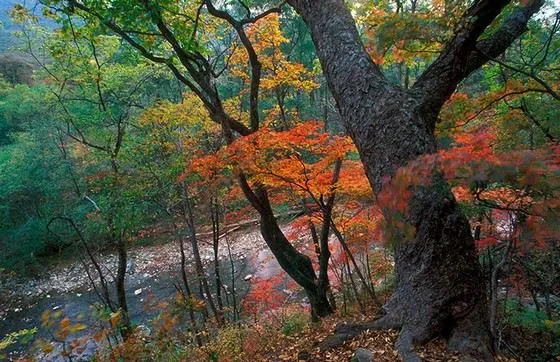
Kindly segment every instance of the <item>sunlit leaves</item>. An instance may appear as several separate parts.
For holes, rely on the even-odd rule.
[[[366,48],[374,61],[379,65],[404,64],[409,67],[416,67],[424,65],[432,59],[441,49],[443,43],[450,36],[449,29],[453,28],[454,22],[465,7],[458,3],[453,5],[440,1],[422,1],[412,2],[413,6],[406,2],[394,2],[383,0],[377,0],[366,4],[357,10],[359,23],[362,27]]]
[[[283,45],[287,44],[289,41],[282,32],[278,14],[270,14],[249,27],[247,33],[262,66],[261,88],[265,91],[281,90],[285,87],[308,92],[318,88],[318,84],[312,79],[312,73],[306,69],[303,64],[291,61],[287,57],[282,50]],[[248,64],[248,54],[239,46],[233,50],[231,61],[231,74],[248,82],[250,75]]]
[[[327,194],[332,180],[332,166],[335,160],[342,158],[353,149],[348,139],[340,137],[333,137],[323,132],[321,123],[307,121],[287,131],[275,131],[266,127],[251,135],[240,139],[227,148],[228,157],[232,162],[250,175],[253,181],[275,188],[289,187],[298,193]]]

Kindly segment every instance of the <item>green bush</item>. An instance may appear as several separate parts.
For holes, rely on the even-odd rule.
[[[504,320],[503,338],[507,344],[506,352],[515,352],[515,357],[522,357],[524,361],[545,362],[555,360],[560,356],[560,320],[552,320],[543,312],[524,305],[519,304],[517,301],[509,300],[506,304]]]
[[[520,304],[516,301],[510,301],[512,300],[506,302],[506,319],[508,323],[517,326],[523,327],[536,332],[552,332],[560,337],[560,320],[552,320],[547,316],[545,312],[536,310]]]
[[[281,321],[281,329],[283,334],[288,336],[302,332],[308,323],[309,318],[305,315],[300,312],[290,312],[283,317]]]

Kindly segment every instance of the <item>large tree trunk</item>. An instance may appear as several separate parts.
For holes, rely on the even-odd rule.
[[[385,178],[418,156],[436,152],[434,132],[436,119],[441,107],[465,77],[493,57],[498,56],[523,32],[529,19],[543,4],[544,0],[522,1],[490,36],[478,39],[512,0],[478,0],[469,8],[440,54],[409,91],[403,90],[390,84],[365,51],[350,12],[342,0],[287,0],[303,18],[310,29],[328,83],[347,128],[357,146],[374,190],[379,191]],[[483,304],[482,285],[474,255],[474,244],[466,220],[460,213],[445,183],[440,180],[439,184],[444,190],[439,195],[436,188],[420,189],[412,196],[411,213],[422,210],[422,218],[413,219],[417,232],[413,240],[403,240],[396,253],[399,282],[394,300],[416,296],[426,303],[417,314],[408,302],[395,319],[405,326],[403,340],[423,341],[426,334],[434,335],[449,330],[453,342],[459,334],[480,344],[474,348],[462,344],[450,343],[456,348],[476,351],[489,345]],[[129,32],[81,2],[68,0],[72,6],[100,19],[102,23],[122,37],[151,61],[167,65],[180,80],[201,98],[215,122],[222,125],[228,143],[233,141],[232,131],[246,136],[259,128],[258,96],[261,66],[256,53],[244,30],[245,22],[238,21],[225,11],[217,10],[209,0],[204,2],[210,14],[226,21],[234,28],[247,52],[251,63],[250,128],[225,113],[217,90],[212,81],[211,66],[203,55],[183,48],[158,11],[144,2],[154,24],[173,49],[192,79],[184,77],[176,66],[166,58],[153,55],[133,40]],[[261,215],[263,236],[282,267],[307,291],[313,303],[317,283],[310,260],[290,245],[269,213],[268,198],[258,198],[246,184],[245,195]],[[439,313],[428,311],[455,308],[453,301],[443,295],[455,295],[459,289],[463,295],[472,294],[471,300],[460,298],[460,313]],[[437,291],[419,278],[432,273],[431,281],[441,286]],[[455,277],[462,273],[475,278],[467,284],[464,277]],[[387,310],[395,314],[394,309],[390,301]],[[316,304],[319,313],[321,301]],[[445,267],[453,268],[443,273]],[[451,264],[460,261],[465,264]]]
[[[431,185],[418,187],[411,200],[408,221],[415,227],[416,233],[414,239],[401,241],[395,248],[396,280],[396,290],[384,307],[386,315],[378,321],[378,326],[402,328],[397,347],[405,359],[413,359],[411,345],[424,343],[437,336],[447,337],[450,349],[460,351],[479,360],[488,360],[492,358],[489,329],[487,323],[486,302],[483,278],[479,268],[475,247],[468,222],[462,214],[448,187],[443,180],[435,180]]]
[[[384,307],[386,316],[379,321],[379,326],[402,329],[396,346],[406,360],[415,360],[411,345],[424,343],[437,336],[448,337],[448,347],[480,360],[492,360],[492,346],[487,320],[485,290],[482,276],[475,251],[475,245],[467,219],[462,214],[445,180],[440,176],[438,170],[432,170],[435,175],[427,185],[414,187],[408,205],[406,222],[414,227],[415,234],[411,239],[404,236],[395,244],[396,288],[394,294]],[[436,139],[426,120],[435,114],[422,112],[421,104],[413,95],[393,90],[364,104],[355,104],[353,108],[364,109],[369,115],[370,122],[355,122],[351,133],[360,153],[367,175],[374,190],[381,191],[384,177],[392,175],[395,170],[422,155],[430,154],[436,151]]]
[[[423,155],[437,152],[434,131],[437,117],[444,101],[451,95],[459,81],[487,60],[473,51],[475,43],[492,54],[498,53],[506,47],[498,43],[511,41],[522,31],[520,26],[538,6],[525,13],[518,11],[510,29],[496,31],[496,42],[491,39],[476,43],[477,38],[508,1],[481,1],[468,10],[469,17],[477,19],[459,30],[465,33],[452,38],[446,48],[424,76],[409,91],[390,84],[365,51],[351,15],[342,0],[325,0],[321,1],[289,0],[290,4],[298,11],[310,29],[322,67],[346,127],[357,147],[372,187],[377,192],[381,191],[384,183],[396,170]],[[435,176],[428,185],[414,187],[405,219],[415,228],[415,235],[407,238],[403,235],[395,248],[397,285],[394,294],[384,307],[385,316],[378,321],[377,326],[402,329],[397,345],[405,360],[417,360],[411,349],[414,343],[423,343],[437,336],[447,336],[449,348],[478,359],[491,360],[493,351],[489,332],[484,285],[475,251],[475,245],[467,220],[460,210],[440,170],[433,170]]]

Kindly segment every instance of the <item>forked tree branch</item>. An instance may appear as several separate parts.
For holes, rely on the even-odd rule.
[[[483,0],[477,2],[464,14],[455,31],[454,35],[448,42],[440,55],[419,78],[413,87],[412,92],[419,94],[424,109],[437,113],[445,102],[455,90],[458,84],[474,71],[490,60],[490,57],[496,57],[501,54],[526,30],[528,21],[544,4],[544,0],[532,0],[526,5],[521,5],[515,8],[498,29],[488,38],[481,40],[479,38],[501,13],[510,0]]]

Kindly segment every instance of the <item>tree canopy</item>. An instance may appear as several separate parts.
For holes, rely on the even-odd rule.
[[[244,305],[235,299],[230,310],[219,253],[231,226],[256,219],[267,248],[287,275],[305,295],[314,322],[334,313],[350,292],[364,314],[369,304],[368,322],[341,328],[342,340],[368,329],[398,329],[397,350],[406,361],[419,360],[412,346],[443,336],[450,350],[487,361],[501,349],[499,333],[500,307],[511,302],[498,291],[513,286],[520,301],[529,295],[538,311],[543,304],[548,320],[559,322],[549,298],[560,294],[560,273],[553,255],[558,254],[560,182],[560,85],[559,81],[560,19],[558,4],[537,0],[512,1],[342,0],[301,1],[41,0],[34,8],[12,5],[10,30],[17,26],[15,48],[0,56],[0,249],[0,268],[22,275],[41,272],[41,259],[80,258],[108,314],[106,319],[124,343],[133,330],[126,290],[131,248],[151,229],[164,225],[172,231],[165,241],[179,241],[181,293],[194,336],[189,342],[200,346],[209,341],[203,331],[209,317],[220,328],[238,319],[242,305],[255,314],[254,303],[268,297],[250,291]],[[212,266],[201,258],[201,235],[211,229]],[[112,271],[104,271],[97,259],[102,251],[115,252],[118,261]],[[392,297],[384,298],[378,273],[393,276]],[[283,281],[272,279],[261,289],[270,297]],[[379,257],[382,249],[394,263]],[[188,281],[191,268],[198,281]]]

